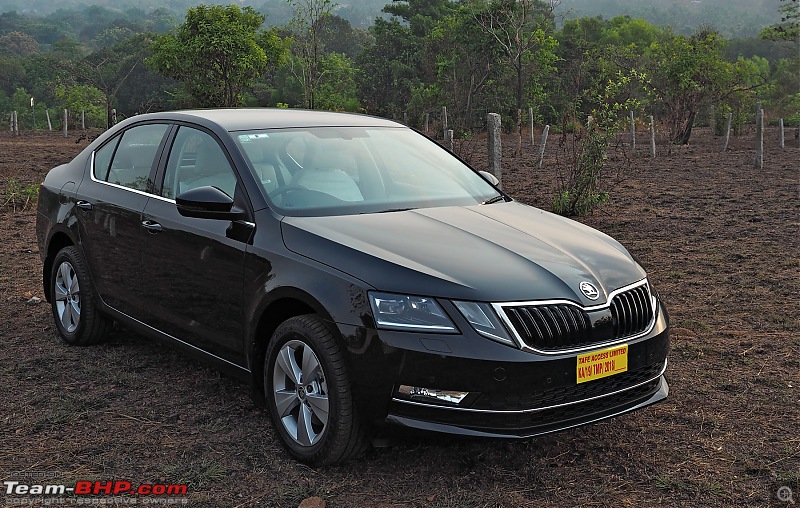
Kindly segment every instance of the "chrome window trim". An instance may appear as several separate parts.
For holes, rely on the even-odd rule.
[[[568,406],[582,403],[598,399],[619,394],[629,390],[637,388],[658,379],[663,376],[667,368],[668,360],[665,360],[662,368],[658,374],[649,379],[629,387],[604,394],[586,398],[571,402],[538,408],[519,410],[495,410],[477,409],[438,405],[406,400],[392,397],[392,401],[407,404],[431,408],[452,410],[476,413],[499,414],[522,414],[531,413],[555,409]]]
[[[582,306],[570,300],[557,300],[521,301],[497,303],[490,304],[512,335],[518,348],[524,351],[553,356],[592,350],[615,345],[638,339],[650,333],[655,325],[658,312],[658,302],[649,285],[648,278],[644,279],[617,289],[609,293],[605,303],[587,307]],[[647,329],[637,334],[607,341],[594,343],[584,346],[552,351],[528,347],[513,325],[505,312],[504,307],[559,305],[569,305],[588,312],[609,308],[614,297],[619,294],[643,286],[647,286],[653,308],[653,312]]]
[[[146,192],[105,181],[96,179],[94,175],[94,165],[95,155],[97,150],[92,151],[90,168],[89,169],[91,180],[96,183],[102,184],[116,188],[132,192],[169,203],[176,204],[175,200],[152,193]],[[240,222],[250,227],[255,227],[255,223],[248,221],[235,221]]]
[[[91,180],[96,183],[98,183],[132,192],[150,197],[160,197],[156,195],[145,191],[144,191],[112,183],[107,181],[95,179],[97,178],[94,175],[94,170],[95,158],[97,150],[92,152],[91,162],[89,170]]]

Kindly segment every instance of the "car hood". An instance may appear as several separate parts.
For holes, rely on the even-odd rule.
[[[371,214],[321,217],[284,217],[282,224],[284,243],[289,250],[348,273],[381,291],[480,301],[499,302],[552,299],[568,299],[586,305],[603,304],[611,291],[643,279],[647,275],[621,245],[607,235],[574,221],[516,202],[464,207],[444,207]],[[587,299],[578,288],[582,281],[591,282],[600,290],[600,297],[596,300]]]

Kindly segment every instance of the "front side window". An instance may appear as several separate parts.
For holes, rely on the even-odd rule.
[[[470,168],[448,152],[420,134],[405,128],[314,127],[301,129],[278,129],[236,132],[234,136],[253,168],[265,194],[273,205],[286,215],[333,215],[375,212],[424,207],[476,205],[498,195],[497,191]]]
[[[138,126],[125,130],[122,135],[114,139],[95,152],[94,165],[94,177],[98,180],[142,191],[148,191],[148,179],[156,157],[161,142],[169,126],[165,124],[149,124]]]
[[[173,199],[182,193],[194,188],[205,186],[213,186],[234,198],[237,182],[235,174],[222,148],[214,138],[206,132],[186,126],[180,126],[170,152],[161,193],[163,197]]]

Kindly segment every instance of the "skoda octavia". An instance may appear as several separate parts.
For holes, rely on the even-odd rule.
[[[247,109],[168,112],[134,116],[102,134],[69,163],[50,170],[42,185],[38,204],[37,235],[43,266],[44,290],[61,337],[69,344],[82,346],[102,342],[117,321],[199,357],[250,383],[256,399],[267,407],[277,433],[293,456],[315,466],[349,459],[364,449],[369,428],[386,423],[417,429],[472,436],[524,438],[601,420],[660,401],[669,393],[664,377],[669,342],[667,313],[642,267],[613,238],[575,222],[516,202],[500,190],[493,175],[477,171],[417,132],[391,121],[367,116],[292,110]]]

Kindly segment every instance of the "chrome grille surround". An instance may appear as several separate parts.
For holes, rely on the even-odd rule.
[[[583,351],[634,340],[649,333],[655,324],[658,305],[647,279],[642,280],[611,292],[605,304],[584,307],[570,300],[555,300],[493,303],[492,306],[513,337],[518,347],[526,351],[552,355]],[[606,310],[611,320],[612,337],[595,341],[591,336],[592,327],[591,314]]]

